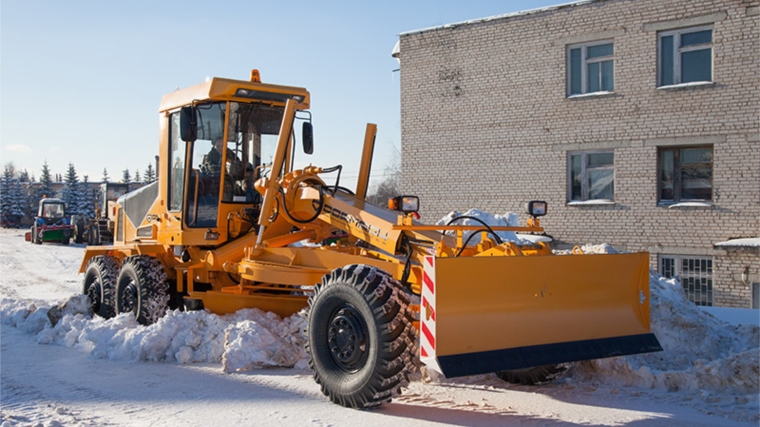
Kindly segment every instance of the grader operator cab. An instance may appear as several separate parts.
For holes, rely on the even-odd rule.
[[[255,307],[287,317],[307,307],[309,363],[324,394],[337,404],[358,408],[373,407],[392,400],[419,361],[448,377],[495,372],[506,380],[528,383],[545,379],[558,363],[662,350],[649,325],[648,255],[644,253],[604,255],[553,255],[546,243],[518,243],[500,240],[497,231],[543,232],[539,217],[547,213],[545,202],[530,202],[527,227],[463,226],[456,219],[447,225],[422,225],[414,218],[420,202],[414,195],[395,198],[390,209],[366,202],[376,126],[367,125],[357,187],[351,190],[340,186],[341,166],[293,168],[297,145],[309,154],[313,148],[309,93],[303,88],[262,84],[255,69],[249,82],[219,78],[164,96],[160,108],[159,181],[118,199],[113,246],[87,248],[79,271],[84,274],[83,292],[89,296],[94,311],[104,317],[130,311],[143,325],[158,321],[168,309],[206,309],[219,314]],[[467,234],[481,236],[476,244]],[[347,237],[335,240],[336,232]]]

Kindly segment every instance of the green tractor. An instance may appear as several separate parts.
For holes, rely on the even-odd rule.
[[[36,244],[40,244],[44,242],[58,242],[68,246],[75,233],[75,228],[71,223],[70,218],[66,216],[65,204],[62,200],[53,198],[45,198],[39,201],[38,213],[32,226],[30,231],[25,234],[25,240]]]

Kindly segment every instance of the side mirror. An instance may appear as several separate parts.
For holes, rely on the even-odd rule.
[[[197,140],[197,116],[196,109],[191,106],[181,107],[180,116],[180,135],[182,140],[186,142],[191,142]]]
[[[302,128],[302,135],[303,149],[304,153],[309,155],[313,154],[313,128],[311,122],[304,122]]]

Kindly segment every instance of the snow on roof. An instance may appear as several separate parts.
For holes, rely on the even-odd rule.
[[[580,0],[577,1],[539,8],[498,15],[453,23],[404,32],[399,35],[401,36],[448,28],[454,28],[465,25],[469,25],[497,20],[505,19],[535,14],[547,11],[557,10],[570,7],[574,7],[586,4],[597,2],[602,0]]]
[[[755,237],[751,238],[744,238],[732,239],[722,242],[718,242],[713,245],[716,247],[756,247],[760,248],[760,237]]]

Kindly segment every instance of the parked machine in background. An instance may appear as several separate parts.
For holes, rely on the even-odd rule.
[[[25,240],[37,244],[48,242],[56,242],[68,245],[75,234],[75,227],[71,224],[71,220],[66,214],[66,205],[62,200],[54,198],[42,198],[39,203],[38,212],[34,219],[30,232],[25,233]]]
[[[346,407],[367,408],[389,402],[405,383],[409,372],[420,362],[448,377],[497,372],[504,380],[529,384],[546,380],[565,362],[662,350],[650,330],[648,253],[587,255],[578,249],[565,256],[553,255],[547,243],[501,241],[497,231],[543,232],[539,218],[547,213],[546,202],[528,202],[526,227],[463,226],[454,221],[447,225],[423,225],[414,218],[420,203],[415,196],[397,196],[387,208],[366,202],[376,131],[375,125],[367,125],[356,189],[340,186],[342,166],[294,168],[297,145],[308,155],[314,151],[309,92],[302,88],[264,84],[255,69],[249,81],[214,78],[204,83],[165,95],[160,105],[159,181],[121,197],[114,208],[114,245],[87,247],[82,262],[83,292],[89,296],[94,312],[106,317],[129,311],[143,325],[158,321],[168,309],[207,309],[219,315],[253,307],[287,316],[308,308],[308,361],[324,394],[332,401]]]
[[[113,242],[114,222],[113,217],[115,213],[116,200],[130,191],[137,185],[130,183],[115,183],[105,182],[101,184],[95,208],[95,217],[91,218],[81,215],[72,215],[72,223],[76,229],[76,235],[75,239],[76,243],[81,243],[85,242],[89,245],[101,245]]]
[[[0,215],[0,226],[3,228],[19,228],[21,223],[21,215]]]

